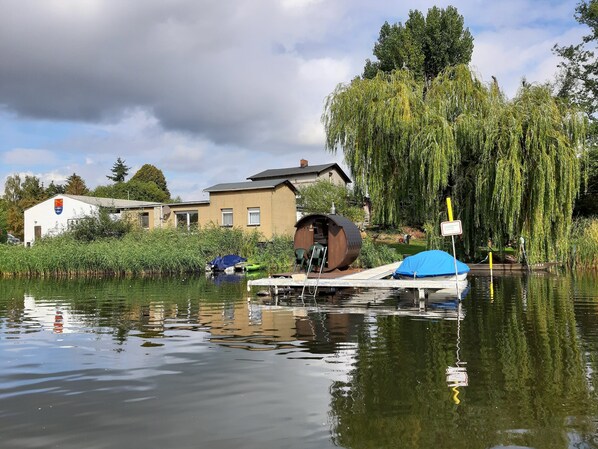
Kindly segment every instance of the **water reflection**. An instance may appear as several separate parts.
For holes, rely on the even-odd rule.
[[[595,448],[598,417],[595,389],[598,366],[598,300],[595,277],[530,277],[496,277],[491,288],[488,277],[472,278],[467,297],[461,303],[451,296],[432,295],[423,301],[404,291],[362,291],[305,301],[295,298],[248,298],[243,279],[221,280],[201,278],[116,280],[10,281],[0,283],[0,429],[8,447],[76,447],[75,437],[91,439],[96,447],[119,447],[131,431],[146,434],[145,447],[334,447],[477,448],[482,447]],[[148,428],[146,422],[169,422],[168,430]],[[30,410],[52,406],[51,413],[33,416]],[[37,443],[27,438],[27,425],[39,439]],[[77,427],[64,425],[74,419]]]
[[[443,447],[596,447],[596,401],[593,385],[596,357],[583,349],[585,341],[578,333],[571,294],[572,284],[569,278],[552,279],[528,277],[496,279],[493,303],[480,289],[487,289],[484,279],[477,279],[469,302],[463,302],[469,311],[462,323],[409,321],[399,321],[380,316],[374,325],[364,330],[359,342],[357,360],[347,382],[337,382],[332,388],[332,409],[336,419],[336,443],[346,447],[383,447],[400,442],[401,447],[434,447],[438,445],[439,426],[448,430],[441,433]],[[469,383],[469,389],[460,392],[457,402],[444,388],[439,376],[454,357],[454,338],[460,343],[456,367],[462,368],[459,353],[467,362],[468,378],[451,379],[452,384]],[[366,441],[362,435],[373,435]]]

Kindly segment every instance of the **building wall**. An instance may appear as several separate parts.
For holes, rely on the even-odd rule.
[[[211,224],[222,226],[222,209],[231,209],[233,214],[233,227],[242,229],[246,231],[257,230],[268,240],[274,235],[294,235],[294,225],[296,221],[296,202],[294,192],[286,185],[281,185],[274,189],[253,190],[226,192],[214,192],[210,194],[210,203],[175,204],[170,206],[171,212],[164,218],[164,226],[176,227],[176,212],[198,212],[198,225],[203,226]],[[260,208],[260,225],[250,225],[248,212],[249,208]]]
[[[310,173],[303,175],[297,175],[287,178],[296,188],[304,187],[313,184],[317,181],[322,180],[330,181],[334,184],[339,185],[346,186],[347,184],[336,169],[330,168],[317,175],[314,173]]]
[[[272,197],[273,201],[272,206],[272,235],[286,235],[293,236],[295,231],[296,215],[296,196],[294,192],[285,185],[279,185]]]
[[[24,245],[31,245],[35,240],[35,226],[41,226],[41,236],[57,235],[65,231],[68,226],[69,220],[77,219],[94,214],[98,209],[97,207],[78,200],[67,197],[57,196],[44,201],[28,209],[24,213]],[[62,211],[59,215],[55,212],[54,199],[63,199],[63,204]]]
[[[208,215],[207,209],[209,209],[210,203],[195,203],[175,204],[169,206],[170,211],[168,214],[164,214],[164,218],[161,226],[174,228],[177,225],[176,220],[176,213],[188,212],[189,213],[198,213],[198,222],[200,225],[204,225],[208,223],[205,219]]]
[[[155,207],[150,207],[131,209],[121,212],[121,218],[131,221],[134,225],[138,225],[146,229],[152,229],[161,227],[161,206]],[[144,214],[146,214],[146,218],[142,218]]]
[[[141,225],[141,215],[147,214],[144,221],[147,229],[176,226],[176,212],[197,212],[199,225],[204,226],[211,223],[222,226],[222,209],[233,209],[233,226],[247,230],[257,230],[268,240],[274,235],[293,235],[296,218],[296,203],[295,194],[288,185],[281,184],[275,189],[252,190],[229,192],[217,192],[210,194],[210,203],[190,203],[170,206],[170,214],[163,214],[163,207],[150,207],[128,210],[117,216]],[[68,228],[69,220],[82,218],[97,213],[98,207],[72,198],[58,196],[42,202],[25,211],[25,217],[24,244],[32,244],[35,239],[35,226],[41,226],[41,236],[60,234]],[[256,226],[248,224],[248,208],[260,208],[260,224]],[[54,208],[54,198],[63,198],[63,211],[57,215]]]
[[[215,223],[222,226],[222,209],[233,209],[233,226],[241,228],[248,231],[255,230],[263,234],[266,239],[270,239],[274,235],[293,235],[294,231],[296,204],[294,192],[287,185],[281,185],[274,189],[254,190],[230,192],[216,192],[210,194],[210,207],[204,217],[200,216],[200,223]],[[260,226],[252,226],[248,224],[248,208],[260,208]]]

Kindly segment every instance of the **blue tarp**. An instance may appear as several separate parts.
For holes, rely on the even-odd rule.
[[[453,256],[443,251],[437,250],[429,250],[405,258],[393,275],[394,278],[404,277],[419,278],[437,276],[449,276],[455,274],[455,269]],[[459,274],[466,273],[470,271],[469,267],[465,264],[457,260],[457,270]]]
[[[209,262],[213,270],[220,271],[224,271],[226,268],[231,267],[241,262],[244,262],[248,259],[232,254],[221,256],[217,257]]]

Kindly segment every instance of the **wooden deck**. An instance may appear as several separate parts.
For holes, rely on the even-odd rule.
[[[493,264],[493,272],[515,272],[538,271],[547,271],[553,267],[560,265],[555,262],[547,262],[543,263],[533,264],[529,266],[520,263],[504,264]],[[470,264],[469,267],[472,273],[489,273],[490,269],[489,264]]]
[[[363,271],[346,274],[342,272],[331,272],[319,278],[317,273],[311,273],[308,278],[303,274],[290,274],[286,277],[271,277],[248,281],[247,286],[248,292],[253,287],[267,287],[274,290],[275,294],[281,288],[294,288],[298,289],[307,288],[374,288],[397,289],[414,289],[422,292],[449,289],[456,289],[458,284],[459,290],[463,291],[468,285],[467,281],[446,281],[434,280],[426,278],[416,280],[390,279],[384,279],[392,274],[401,263],[396,261],[395,263]]]

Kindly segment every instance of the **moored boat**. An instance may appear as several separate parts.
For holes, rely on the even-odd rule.
[[[457,260],[455,265],[455,260],[452,255],[440,250],[430,250],[421,252],[411,256],[406,257],[399,267],[396,270],[392,276],[396,279],[420,279],[424,278],[438,280],[455,280],[455,276],[459,280],[465,280],[470,269],[466,264]]]
[[[247,259],[234,254],[228,254],[230,255],[221,256],[217,257],[211,261],[206,265],[206,271],[221,272],[234,272],[235,268],[235,265],[246,261]]]

